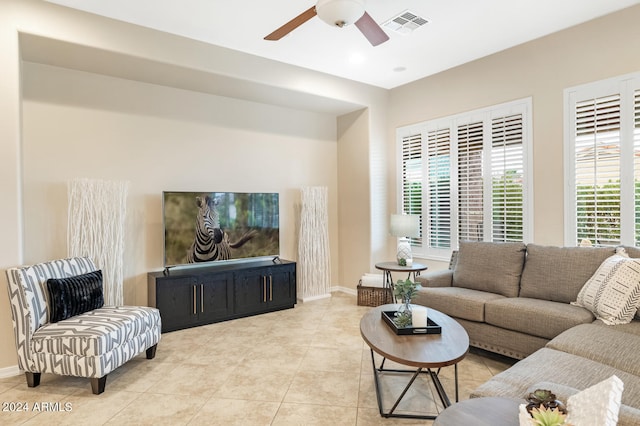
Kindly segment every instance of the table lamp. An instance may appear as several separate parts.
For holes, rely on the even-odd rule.
[[[419,220],[419,215],[391,214],[390,231],[391,235],[398,237],[397,252],[397,258],[398,264],[402,264],[401,259],[412,261],[412,254],[411,247],[408,237],[420,237]]]

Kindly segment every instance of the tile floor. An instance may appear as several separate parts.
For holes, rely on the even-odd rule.
[[[42,425],[390,425],[430,425],[431,421],[381,418],[377,408],[370,354],[359,333],[359,319],[370,308],[356,306],[356,297],[338,292],[328,299],[298,304],[292,309],[164,334],[154,360],[146,360],[143,354],[108,375],[105,393],[93,396],[88,379],[43,375],[40,387],[28,389],[23,375],[0,380],[1,411],[0,424]],[[472,351],[459,365],[461,399],[466,399],[470,391],[493,375],[509,367],[510,361]],[[425,376],[416,381],[399,408],[404,412],[437,412],[442,408],[433,402],[433,392]],[[392,376],[391,372],[384,380],[385,409],[389,407],[408,379],[406,375]],[[442,369],[441,381],[452,396],[453,367]],[[17,404],[28,403],[28,411],[16,412]]]

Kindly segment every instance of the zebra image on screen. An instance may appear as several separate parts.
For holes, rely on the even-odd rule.
[[[187,253],[187,263],[205,262],[217,260],[228,260],[231,256],[231,249],[235,249],[240,247],[254,237],[255,231],[246,232],[238,241],[230,243],[228,233],[221,229],[218,212],[216,207],[217,201],[208,196],[202,197],[197,195],[196,202],[198,208],[194,241]]]

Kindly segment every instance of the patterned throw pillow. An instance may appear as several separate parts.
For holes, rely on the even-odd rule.
[[[640,259],[629,258],[623,249],[616,254],[606,259],[594,274],[585,284],[578,294],[576,302],[571,303],[583,307],[591,311],[596,317],[608,325],[626,324],[632,320],[640,303]]]
[[[53,278],[47,279],[47,285],[49,296],[50,322],[54,323],[104,306],[102,275],[102,271],[98,270],[81,275],[57,279]]]

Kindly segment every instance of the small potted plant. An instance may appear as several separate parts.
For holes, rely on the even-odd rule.
[[[520,413],[519,420],[520,426],[571,426],[566,422],[567,416],[567,411],[563,403],[557,399],[555,394],[549,390],[541,389],[537,389],[526,397],[527,403],[520,406]]]
[[[568,426],[566,423],[566,414],[562,413],[558,408],[546,408],[543,404],[537,408],[535,408],[531,411],[532,419],[531,418],[532,423],[530,424],[537,426]]]
[[[420,284],[413,282],[408,278],[405,280],[399,280],[394,287],[394,295],[397,299],[401,299],[403,303],[399,308],[395,315],[395,322],[398,327],[406,327],[410,325],[412,320],[411,309],[410,304],[413,297],[421,286]]]
[[[558,409],[559,413],[566,414],[567,412],[563,403],[557,399],[555,394],[551,391],[542,389],[538,389],[529,394],[526,399],[528,403],[527,406],[527,412],[532,413],[533,409],[538,408],[542,405],[543,406],[548,409]]]

